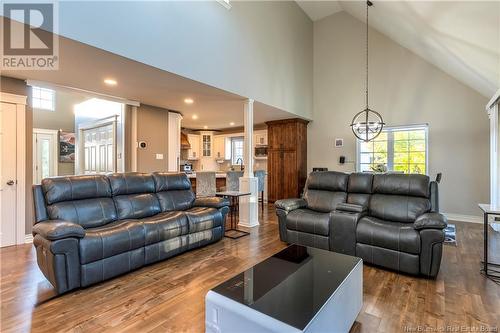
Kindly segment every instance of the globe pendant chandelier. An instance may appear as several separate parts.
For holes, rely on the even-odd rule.
[[[369,21],[369,7],[373,5],[372,1],[367,1],[366,6],[366,87],[365,93],[366,97],[366,106],[364,110],[356,114],[353,119],[350,126],[355,136],[359,139],[365,142],[371,141],[378,137],[382,131],[385,124],[381,115],[377,112],[369,108],[368,75],[369,63],[368,59],[369,51],[368,37],[369,27],[368,23]]]

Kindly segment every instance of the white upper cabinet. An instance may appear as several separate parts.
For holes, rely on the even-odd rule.
[[[196,160],[200,158],[200,135],[194,134],[187,134],[188,140],[190,144],[191,148],[188,151],[188,159],[191,160]]]
[[[213,133],[211,132],[200,132],[200,137],[201,141],[200,142],[201,146],[201,150],[200,152],[202,157],[206,158],[207,157],[212,157],[213,147]]]
[[[213,137],[213,157],[217,160],[230,160],[231,158],[231,138],[223,135],[218,135]]]
[[[254,145],[259,146],[263,146],[268,144],[267,133],[267,131],[261,131],[254,134]]]

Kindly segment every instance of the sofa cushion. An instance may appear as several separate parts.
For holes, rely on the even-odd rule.
[[[292,230],[308,233],[329,236],[329,227],[330,213],[323,213],[315,211],[308,209],[297,209],[292,211],[287,215],[286,220],[286,225],[287,229]]]
[[[151,174],[131,172],[129,173],[117,173],[108,175],[112,191],[113,196],[126,195],[130,194],[155,193],[155,183],[153,178]]]
[[[142,194],[122,195],[113,198],[116,208],[118,217],[120,220],[129,219],[138,219],[155,215],[161,212],[159,203],[157,197],[153,194],[147,193]]]
[[[108,179],[102,175],[86,175],[84,176],[58,177],[43,179],[41,184],[47,204],[51,204],[64,201],[71,201],[92,198],[111,197],[111,188]]]
[[[223,221],[222,214],[220,211],[214,208],[202,207],[194,207],[185,211],[184,212],[187,218],[189,225],[189,234],[194,233],[200,231],[206,230],[221,226]]]
[[[190,181],[185,173],[163,173],[157,172],[152,174],[155,182],[155,191],[160,204],[161,212],[183,210],[189,209],[192,206],[195,199],[195,196],[192,190]]]
[[[409,253],[416,254],[420,254],[420,235],[410,224],[404,223],[386,221],[372,217],[364,217],[357,223],[356,234],[357,243],[360,243],[394,250]]]
[[[346,202],[347,194],[344,192],[336,192],[317,190],[312,190],[308,189],[304,195],[304,199],[306,200],[308,208],[316,211],[321,212],[327,213],[335,210],[338,203],[342,203]]]
[[[348,175],[344,173],[332,171],[320,171],[310,173],[306,185],[307,189],[318,190],[330,191],[335,192],[347,192]]]
[[[149,245],[183,235],[188,234],[188,224],[186,214],[179,212],[167,212],[158,214],[150,217],[144,218],[140,220],[143,224],[145,232],[145,244]]]
[[[347,195],[347,203],[359,205],[364,206],[368,206],[372,190],[373,174],[369,173],[354,173],[349,176]]]
[[[122,253],[143,247],[145,246],[145,233],[143,223],[137,220],[126,220],[124,221],[116,221],[100,227],[87,229],[85,237],[81,239],[79,243],[80,259],[80,264],[85,264],[113,256]]]
[[[63,220],[73,222],[78,224],[85,228],[91,228],[101,226],[116,220],[117,218],[117,213],[112,199],[103,197],[101,198],[58,202],[51,205],[47,206],[47,212],[50,219],[55,220]]]
[[[416,197],[395,195],[373,194],[369,203],[369,215],[385,220],[401,222],[413,223],[417,217],[429,211],[431,207],[429,199],[420,197]]]
[[[415,174],[377,174],[374,175],[372,191],[373,193],[394,195],[411,196],[429,198],[429,177],[425,175]]]

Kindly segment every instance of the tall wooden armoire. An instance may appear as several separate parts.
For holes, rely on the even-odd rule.
[[[268,200],[271,202],[281,199],[299,197],[304,187],[307,176],[307,127],[308,121],[296,118],[290,119],[267,122],[268,128]]]

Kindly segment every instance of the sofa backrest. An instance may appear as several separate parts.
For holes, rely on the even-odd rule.
[[[118,217],[112,197],[111,187],[107,177],[102,175],[87,175],[83,176],[59,177],[43,179],[41,183],[41,188],[44,195],[47,215],[49,219],[59,219],[69,221],[80,224],[83,228],[88,228],[100,226],[116,220]],[[41,220],[37,218],[36,221]]]
[[[368,207],[372,191],[373,179],[373,173],[353,173],[349,175],[347,193],[347,203],[355,204]]]
[[[161,211],[160,204],[155,193],[155,183],[152,175],[144,173],[117,173],[108,175],[109,182],[111,186],[112,195],[116,208],[118,219],[134,219],[147,217],[155,215]]]
[[[332,171],[319,171],[317,172],[313,172],[309,174],[305,187],[304,198],[306,200],[308,208],[321,212],[329,212],[335,210],[338,203],[346,202],[347,196],[347,187],[349,175],[344,173]]]
[[[194,193],[192,190],[190,181],[185,173],[177,173],[175,174],[169,173],[156,172],[152,174],[155,184],[155,190],[160,206],[162,212],[178,210],[185,210],[191,208],[195,199]]]
[[[428,176],[416,174],[375,174],[373,178],[372,193],[369,204],[369,215],[385,220],[401,222],[414,222],[417,217],[422,214],[430,211],[431,207],[430,199],[429,178]]]

